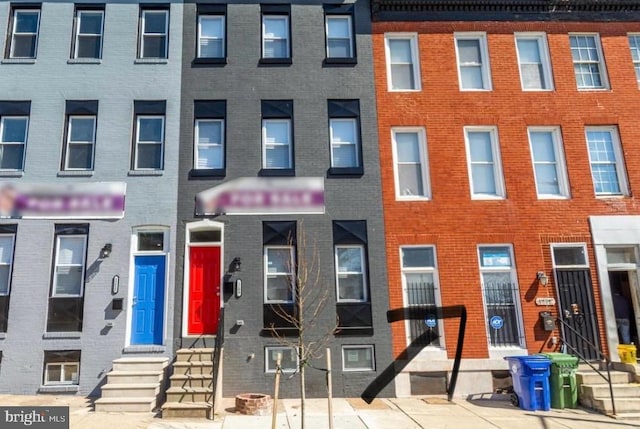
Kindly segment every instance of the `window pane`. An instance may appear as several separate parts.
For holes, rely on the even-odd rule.
[[[436,305],[433,273],[405,273],[405,279],[407,291],[408,305]]]
[[[267,249],[267,273],[288,273],[292,272],[291,250],[287,248],[277,249],[270,248],[272,249]]]
[[[632,59],[633,62],[637,62],[640,61],[640,36],[634,35],[633,36],[629,36],[629,43],[631,51]]]
[[[353,300],[362,301],[365,299],[364,294],[363,274],[338,274],[339,292],[339,299],[344,300]]]
[[[342,351],[343,353],[343,364],[345,370],[374,370],[373,353],[373,347],[344,347]]]
[[[284,275],[275,276],[271,275],[267,275],[267,301],[293,301],[291,282],[288,276]]]
[[[222,147],[200,147],[197,151],[198,160],[196,168],[201,169],[210,169],[223,168],[222,157]]]
[[[2,121],[2,142],[18,142],[23,143],[26,141],[27,123],[27,118],[15,118],[5,117]]]
[[[544,75],[543,68],[542,64],[521,64],[521,69],[523,84],[524,88],[531,89],[544,89],[546,86],[544,79]]]
[[[288,146],[284,145],[280,145],[276,146],[266,147],[266,153],[265,168],[269,169],[270,168],[290,168],[289,157],[289,150]]]
[[[332,167],[343,168],[352,167],[356,167],[358,166],[357,162],[356,145],[352,144],[345,144],[343,145],[334,145],[332,149]]]
[[[470,63],[481,64],[480,41],[476,39],[459,39],[457,42],[460,59],[461,64]]]
[[[102,12],[92,12],[84,11],[79,13],[80,19],[80,25],[79,32],[82,34],[92,34],[97,35],[101,34],[102,30]]]
[[[162,144],[139,144],[137,150],[138,150],[137,159],[137,164],[136,168],[145,168],[160,169],[162,166]]]
[[[265,40],[264,45],[264,58],[284,58],[288,57],[287,44],[286,40]]]
[[[469,147],[472,162],[484,162],[493,163],[493,157],[491,141],[491,134],[488,132],[468,132],[468,137],[470,148]]]
[[[535,162],[547,162],[556,163],[556,157],[554,149],[553,138],[552,132],[542,131],[538,131],[534,132],[530,132],[530,136],[533,154]]]
[[[77,264],[79,265],[83,263],[84,254],[85,238],[83,237],[63,237],[62,235],[59,239],[59,246],[57,260],[57,264]]]
[[[35,56],[36,45],[37,37],[36,35],[19,35],[15,34],[13,39],[12,46],[12,57],[19,58],[34,58]]]
[[[635,253],[633,248],[607,248],[606,251],[608,264],[622,263],[627,264],[635,264],[636,262]]]
[[[333,120],[333,118],[330,122],[332,139],[332,142],[343,142],[354,143],[356,139],[355,138],[355,120]]]
[[[276,372],[278,353],[281,358],[280,368],[285,372],[294,372],[297,368],[297,355],[296,351],[292,348],[273,348],[267,347],[266,351],[267,355],[267,366],[266,370],[272,372]]]
[[[348,58],[352,56],[351,51],[351,44],[350,40],[346,39],[331,39],[327,42],[328,44],[328,56],[332,58]]]
[[[93,144],[73,144],[69,146],[67,155],[68,159],[68,168],[77,169],[88,169],[92,168],[93,156]]]
[[[479,249],[480,255],[481,267],[512,267],[510,248],[506,247],[483,247]]]
[[[166,36],[152,36],[148,35],[144,37],[144,41],[143,58],[166,58]]]
[[[418,134],[416,133],[395,133],[398,162],[420,162],[420,154]]]
[[[24,145],[20,144],[21,145],[0,145],[0,169],[4,169],[21,170],[23,167]]]
[[[59,295],[65,294],[68,295],[79,295],[81,290],[83,267],[81,266],[65,266],[65,267],[56,267],[56,289],[55,293]]]
[[[221,144],[222,140],[222,121],[197,121],[198,131],[198,144]]]
[[[138,232],[138,251],[162,251],[164,242],[164,232]]]
[[[0,295],[4,295],[8,294],[9,289],[10,273],[10,265],[0,265]]]
[[[408,196],[419,196],[424,195],[423,181],[421,164],[400,164],[398,167],[399,190],[401,195]]]
[[[289,123],[284,121],[277,122],[275,121],[265,121],[264,127],[265,125],[266,143],[268,144],[279,143],[288,144],[289,136]]]
[[[200,16],[200,26],[201,36],[205,37],[214,38],[223,38],[224,34],[223,29],[223,17],[207,16]]]
[[[4,236],[0,238],[0,264],[10,264],[12,260],[13,246],[13,237]]]
[[[46,382],[52,382],[50,383],[60,382],[61,378],[62,370],[62,366],[60,365],[49,365],[48,364],[46,374],[47,372],[47,378]]]
[[[152,118],[138,117],[139,137],[138,141],[143,142],[162,142],[163,124],[163,118]]]
[[[338,258],[338,272],[355,272],[362,273],[362,254],[360,248],[337,248]]]
[[[392,84],[392,89],[415,89],[415,82],[413,70],[413,66],[410,64],[391,64]]]
[[[390,58],[392,63],[412,63],[411,46],[411,39],[389,39],[388,44],[389,44]]]
[[[36,33],[38,29],[38,25],[39,11],[17,11],[15,15],[15,33]]]
[[[482,89],[484,88],[482,72],[482,68],[479,66],[465,66],[460,69],[462,83],[462,87],[466,89]]]
[[[190,243],[205,242],[221,242],[221,232],[218,230],[207,230],[203,231],[190,231]]]
[[[100,44],[101,36],[79,36],[77,43],[77,58],[100,58]]]
[[[94,137],[94,126],[95,122],[93,117],[87,117],[81,118],[75,117],[70,119],[70,140],[74,142],[92,142]]]
[[[66,382],[70,382],[77,383],[78,381],[78,365],[76,364],[72,364],[66,363],[63,368],[62,381]]]
[[[477,194],[497,195],[494,170],[492,165],[472,165],[472,172],[473,192]]]
[[[163,34],[166,33],[166,23],[167,11],[144,11],[144,18],[145,22],[144,27],[144,32],[147,33]]]
[[[283,17],[264,17],[264,36],[268,38],[287,38],[288,30],[287,19]]]
[[[613,143],[611,133],[607,131],[587,131],[587,137],[589,144],[589,149],[592,162],[599,161],[604,161],[615,162],[615,154],[613,148]]]
[[[427,247],[409,247],[401,249],[402,255],[402,267],[405,268],[430,267],[434,267],[435,265],[434,253],[433,248]]]
[[[538,194],[555,195],[559,195],[560,191],[556,167],[555,164],[540,164],[535,166],[536,178],[538,190]]]
[[[200,57],[207,58],[220,58],[224,57],[224,44],[223,40],[201,39],[200,42]]]
[[[564,266],[585,265],[587,264],[585,252],[584,248],[581,246],[577,247],[553,247],[553,251],[555,263],[556,266]]]
[[[327,21],[328,33],[329,38],[350,38],[349,17],[327,17]]]
[[[540,53],[538,40],[534,39],[518,39],[517,44],[519,57],[522,62],[531,63],[541,63]]]

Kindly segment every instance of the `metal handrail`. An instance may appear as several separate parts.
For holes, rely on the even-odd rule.
[[[562,339],[563,345],[569,348],[578,359],[584,361],[589,366],[608,383],[610,394],[613,415],[617,415],[616,410],[613,390],[610,371],[611,361],[601,350],[573,327],[563,320],[559,318],[557,320],[566,328],[568,328],[574,334],[584,341],[592,350],[596,352],[600,359],[605,359],[607,376],[606,376],[586,359],[577,349],[571,345],[563,338]]]
[[[213,371],[211,403],[210,418],[212,421],[215,408],[216,393],[218,376],[219,376],[219,368],[221,357],[221,352],[224,341],[224,308],[220,308],[218,327],[214,344],[214,349],[212,353]]]

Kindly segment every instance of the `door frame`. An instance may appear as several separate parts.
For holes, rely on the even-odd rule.
[[[211,247],[216,246],[220,247],[220,309],[224,307],[223,293],[225,272],[224,257],[224,224],[220,222],[205,219],[203,220],[187,223],[185,227],[185,240],[183,270],[183,293],[182,324],[182,338],[210,338],[216,335],[193,335],[188,333],[189,297],[190,263],[190,247]],[[220,231],[220,241],[216,242],[205,242],[191,243],[190,239],[191,233],[197,231]]]
[[[126,318],[125,341],[125,347],[151,347],[166,346],[167,341],[168,323],[169,300],[170,260],[170,227],[165,225],[145,225],[132,228],[130,253],[128,290],[127,301],[128,317]],[[135,291],[135,256],[165,256],[165,262],[163,320],[162,345],[152,344],[147,345],[133,344],[131,343],[132,335],[133,299]],[[138,234],[141,232],[163,232],[163,249],[160,251],[138,251]]]

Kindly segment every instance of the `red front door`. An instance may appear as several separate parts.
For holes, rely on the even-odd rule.
[[[188,315],[188,335],[215,335],[217,331],[220,308],[220,283],[221,279],[220,262],[220,247],[216,246],[209,247],[190,247]]]

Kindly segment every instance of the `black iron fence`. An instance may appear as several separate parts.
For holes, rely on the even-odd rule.
[[[424,282],[410,282],[406,284],[407,306],[411,310],[428,315],[421,319],[410,319],[406,322],[409,327],[409,341],[419,346],[424,346],[428,345],[437,346],[441,346],[440,337],[440,325],[442,322],[442,317],[440,310],[436,304],[435,293],[435,284]]]
[[[486,308],[488,328],[491,346],[522,346],[522,338],[520,326],[521,322],[517,306],[517,301],[519,296],[518,285],[514,283],[499,283],[484,283],[482,286]]]

